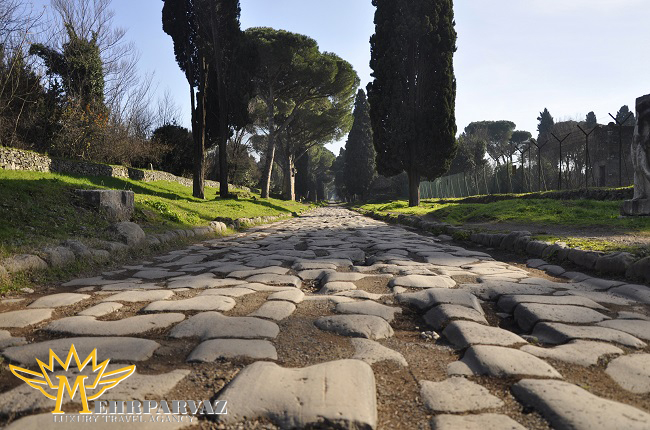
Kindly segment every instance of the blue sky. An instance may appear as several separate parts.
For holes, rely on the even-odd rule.
[[[455,70],[458,83],[457,120],[459,132],[471,121],[507,119],[516,123],[517,127],[536,134],[537,116],[546,107],[556,119],[581,119],[593,109],[600,123],[607,123],[609,111],[614,114],[625,103],[633,110],[636,97],[650,92],[650,56],[647,47],[650,40],[650,0],[456,0],[455,8],[458,37],[458,51],[455,58]],[[322,50],[334,52],[351,63],[358,72],[364,87],[370,79],[369,58],[369,39],[374,30],[373,20],[374,10],[370,0],[241,0],[242,27],[267,26],[305,34],[317,40]],[[184,113],[184,122],[189,125],[189,89],[175,62],[171,40],[161,29],[162,0],[113,0],[117,24],[128,29],[127,38],[135,42],[141,53],[140,70],[154,72],[160,95],[168,88]],[[329,146],[336,154],[344,141]],[[49,0],[32,0],[36,6],[49,4]]]

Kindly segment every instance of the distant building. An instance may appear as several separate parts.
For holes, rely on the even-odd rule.
[[[620,136],[619,133],[619,127],[614,122],[607,125],[599,125],[590,137],[590,155],[594,181],[595,185],[601,187],[614,187],[619,186],[619,151],[622,151],[621,171],[622,185],[625,186],[633,184],[633,166],[631,160],[631,147],[633,140],[634,126],[624,126],[620,128]],[[622,141],[622,146],[618,143]]]

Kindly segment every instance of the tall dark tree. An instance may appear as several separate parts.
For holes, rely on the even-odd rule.
[[[356,97],[354,113],[354,121],[347,140],[345,148],[348,155],[345,166],[345,172],[346,188],[351,195],[364,196],[367,192],[377,175],[375,162],[376,154],[373,144],[372,133],[372,128],[370,120],[370,109],[364,90],[359,90]]]
[[[203,20],[199,20],[199,16],[194,0],[163,0],[162,21],[163,29],[173,40],[176,60],[180,68],[185,74],[190,87],[192,128],[194,143],[193,196],[199,198],[204,199],[205,169],[206,113],[209,62],[206,46],[206,34],[202,25]]]
[[[543,112],[542,111],[537,119],[539,122],[537,129],[539,133],[539,138],[544,138],[544,137],[548,138],[552,132],[555,123],[553,118],[546,107]]]
[[[339,154],[334,161],[331,168],[332,172],[334,176],[334,184],[337,196],[340,200],[346,201],[348,197],[347,186],[345,176],[346,152],[344,148],[341,148]]]
[[[592,111],[586,115],[586,117],[585,122],[587,127],[589,128],[593,127],[597,125],[597,118],[594,112]]]
[[[377,167],[380,174],[394,176],[403,171],[407,172],[409,180],[409,206],[418,206],[420,201],[419,186],[421,178],[435,179],[448,170],[457,147],[455,113],[456,82],[453,67],[453,55],[456,50],[456,37],[452,0],[413,0],[409,1],[373,0],[375,8],[375,33],[371,39],[371,64],[374,80],[368,87],[368,96],[374,143],[377,154]]]
[[[618,111],[616,115],[616,119],[621,123],[626,126],[634,126],[636,123],[636,119],[633,113],[632,115],[629,108],[627,105],[623,105]]]

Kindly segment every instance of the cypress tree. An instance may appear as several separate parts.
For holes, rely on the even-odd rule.
[[[373,5],[377,7],[375,17],[375,33],[371,39],[371,64],[374,80],[368,87],[368,93],[374,145],[377,152],[377,167],[380,174],[392,177],[405,170],[409,178],[409,206],[419,206],[419,185],[421,178],[435,179],[445,173],[449,168],[457,147],[455,113],[456,82],[453,69],[453,55],[456,49],[456,37],[452,0],[414,0],[406,1],[384,0],[373,0]]]
[[[373,144],[369,108],[365,92],[363,90],[359,90],[356,97],[354,113],[353,114],[354,120],[345,146],[347,157],[344,168],[345,174],[346,188],[349,194],[362,196],[366,194],[372,183],[377,176],[375,162],[376,153]]]

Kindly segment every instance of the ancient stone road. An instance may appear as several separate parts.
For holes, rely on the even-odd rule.
[[[197,424],[203,428],[300,428],[318,423],[337,428],[538,429],[650,429],[650,288],[599,279],[573,272],[554,279],[541,271],[494,260],[487,252],[468,250],[435,238],[369,219],[338,207],[318,209],[303,217],[227,238],[210,240],[90,279],[77,279],[49,291],[0,302],[0,347],[6,363],[38,370],[35,359],[47,360],[50,348],[64,359],[72,342],[83,359],[96,347],[100,361],[109,358],[114,369],[135,363],[136,373],[100,397],[104,400],[220,399],[228,401],[228,414]],[[79,423],[53,424],[54,402],[4,370],[0,398],[0,423],[11,429],[79,428]],[[154,424],[151,428],[198,428],[186,420],[182,423]],[[555,273],[564,271],[536,259],[528,265]],[[64,407],[72,414],[79,410],[77,398]],[[99,424],[86,428],[120,428],[118,424]],[[209,376],[219,373],[219,382],[212,383]],[[131,423],[130,428],[150,428]]]

